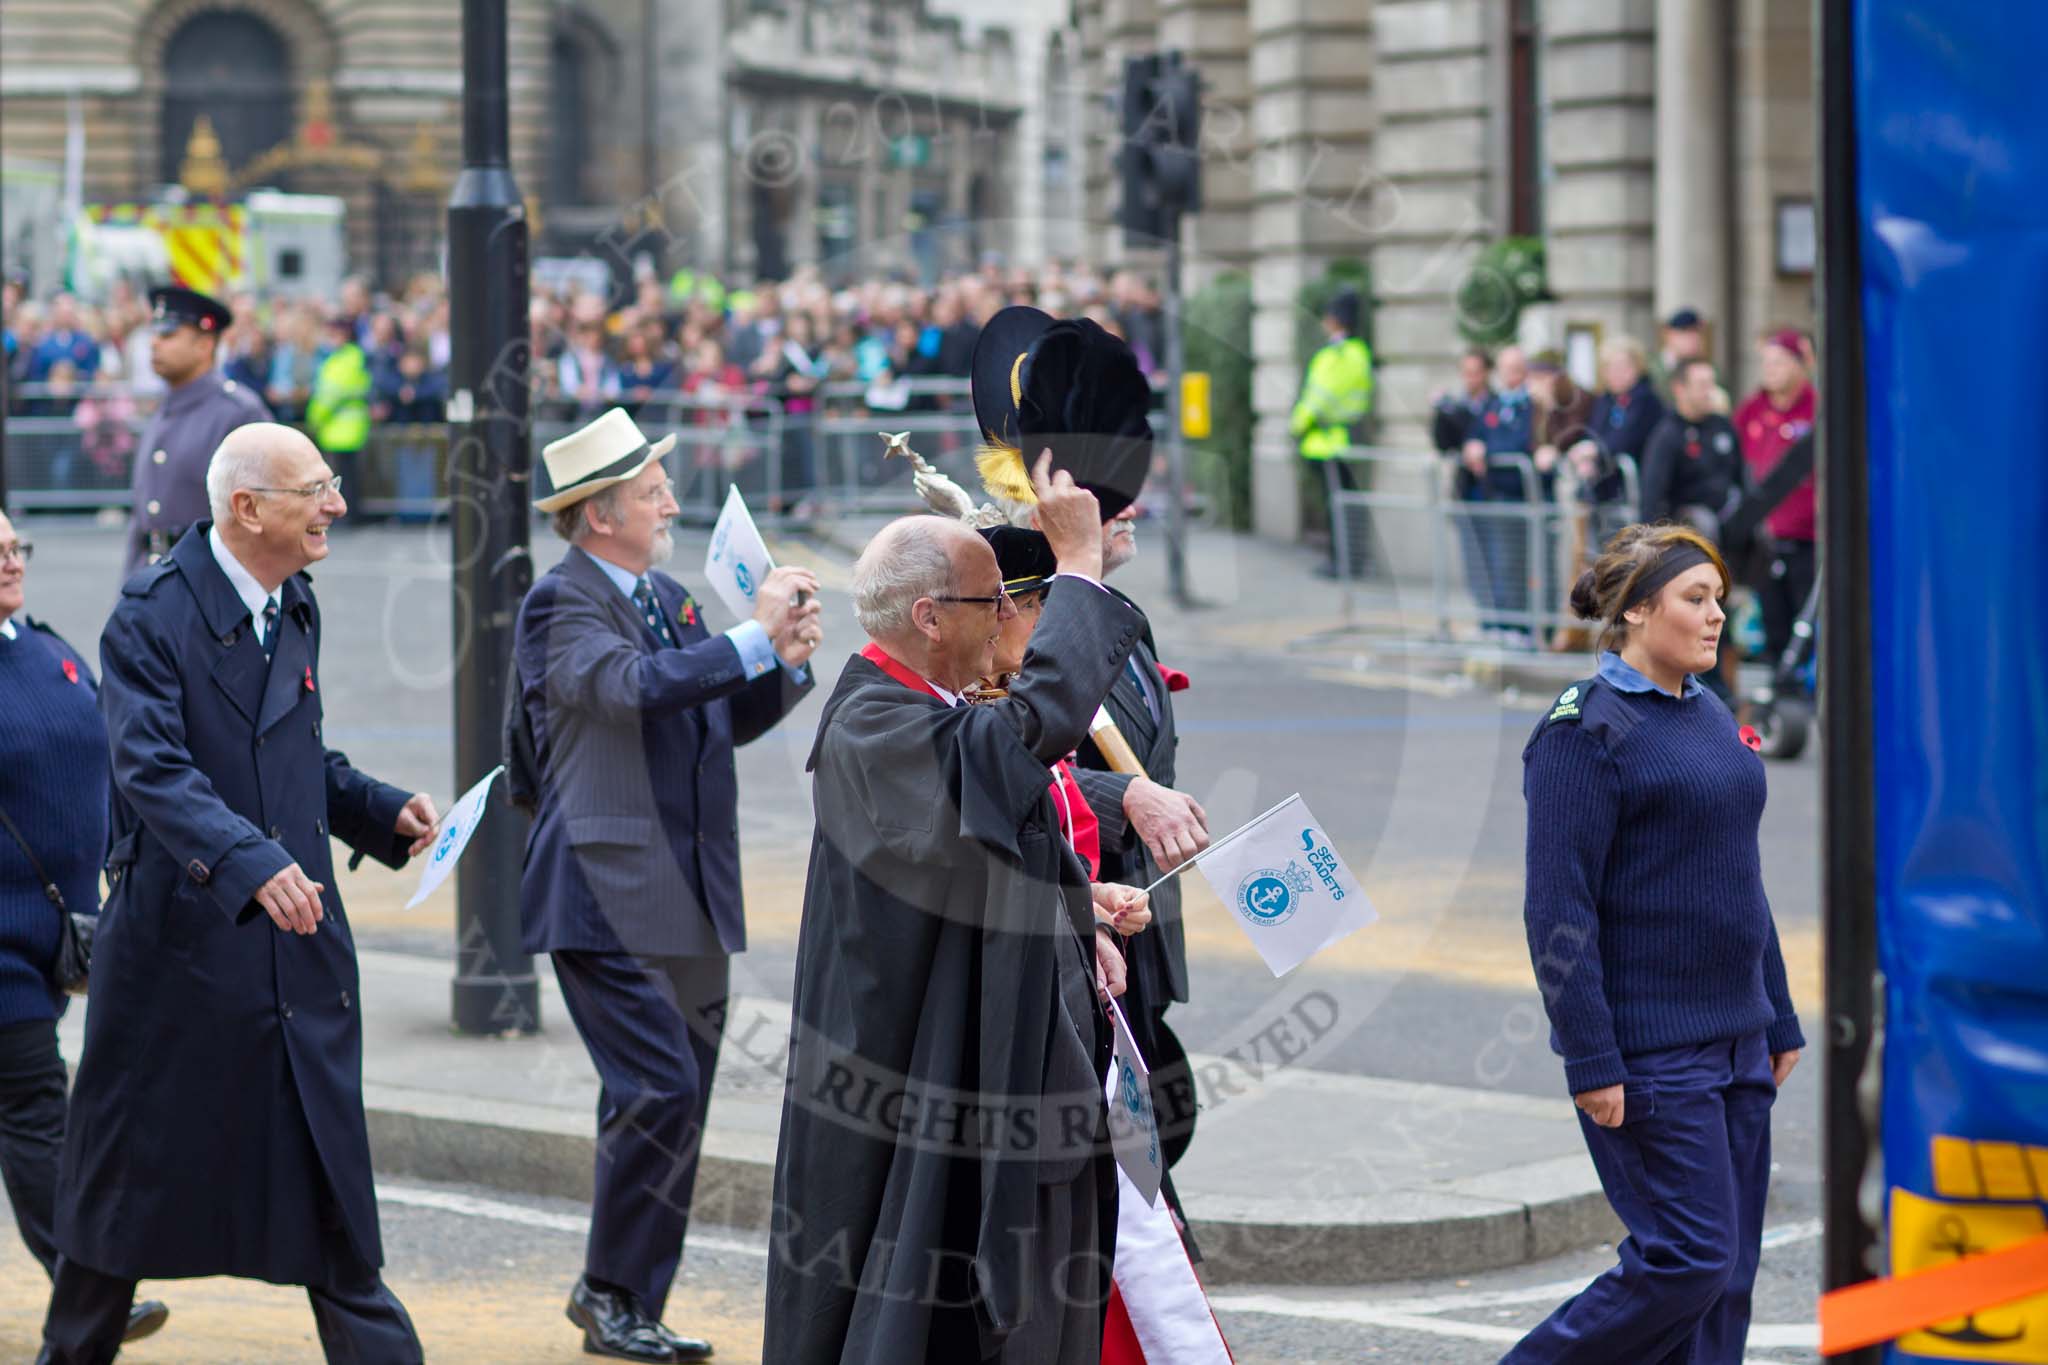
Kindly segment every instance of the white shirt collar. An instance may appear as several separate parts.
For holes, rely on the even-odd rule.
[[[11,617],[4,621],[0,621],[0,636],[11,640],[17,638],[16,627]]]
[[[263,639],[263,619],[265,603],[275,600],[281,601],[279,592],[269,592],[253,577],[225,545],[217,526],[209,528],[208,541],[214,558],[250,614],[256,639],[260,645]]]
[[[929,688],[945,701],[949,707],[959,706],[960,702],[960,696],[927,678],[924,680]]]

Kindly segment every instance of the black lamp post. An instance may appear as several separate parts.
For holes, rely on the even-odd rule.
[[[452,335],[449,459],[457,784],[464,790],[497,765],[516,610],[533,578],[528,545],[531,454],[528,414],[530,379],[528,223],[509,164],[506,0],[463,0],[463,164],[448,207],[448,260]],[[521,949],[518,897],[523,829],[502,797],[492,801],[464,856],[457,878],[457,966],[452,991],[453,1022],[462,1033],[531,1032],[539,1027],[538,986],[531,959]]]

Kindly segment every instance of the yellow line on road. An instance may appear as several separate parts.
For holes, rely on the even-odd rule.
[[[543,1253],[460,1268],[426,1264],[427,1249],[409,1244],[387,1217],[386,1238],[393,1259],[385,1278],[409,1310],[429,1360],[497,1365],[555,1365],[582,1358],[580,1335],[563,1317],[563,1305],[582,1261],[581,1239],[555,1238]],[[306,1297],[301,1289],[223,1278],[143,1283],[140,1295],[164,1299],[172,1309],[172,1320],[158,1336],[121,1350],[121,1361],[144,1365],[204,1361],[212,1365],[314,1365],[323,1360]],[[690,1284],[687,1272],[670,1297],[666,1318],[672,1328],[713,1341],[719,1361],[734,1365],[760,1360],[764,1303],[758,1287],[730,1293]],[[0,1241],[0,1361],[32,1361],[40,1345],[40,1326],[47,1303],[47,1280],[16,1237]]]
[[[1395,973],[1495,989],[1536,991],[1521,916],[1522,882],[1518,875],[1469,869],[1442,871],[1430,866],[1378,867],[1368,889],[1380,919],[1315,957],[1316,969],[1379,975]],[[454,894],[446,890],[415,912],[402,910],[417,875],[366,866],[344,882],[352,921],[362,929],[429,929],[453,941]],[[1185,934],[1192,964],[1262,964],[1241,926],[1198,872],[1182,877]],[[804,870],[799,862],[780,873],[748,872],[745,887],[749,941],[758,947],[794,947],[801,921]],[[1821,953],[1818,927],[1781,927],[1781,941],[1796,1002],[1808,1010],[1818,1007]],[[756,858],[754,866],[766,868],[772,860]]]

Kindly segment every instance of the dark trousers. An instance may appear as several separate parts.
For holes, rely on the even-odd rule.
[[[1769,562],[1768,573],[1758,585],[1766,646],[1766,657],[1773,669],[1791,639],[1793,625],[1814,585],[1817,567],[1815,542],[1782,540],[1777,542]]]
[[[46,1272],[52,1271],[57,1255],[54,1239],[54,1210],[60,1152],[65,1133],[67,1072],[58,1048],[55,1020],[37,1020],[0,1027],[0,1171],[21,1237]]]
[[[422,1348],[405,1308],[373,1271],[365,1281],[344,1286],[306,1288],[324,1355],[332,1365],[407,1365],[424,1360]],[[125,1331],[137,1281],[108,1275],[66,1259],[59,1259],[44,1329],[44,1345],[36,1365],[103,1365],[114,1360]]]
[[[730,960],[724,956],[667,958],[561,951],[552,958],[571,1018],[600,1076],[595,1192],[586,1261],[588,1279],[633,1294],[647,1314],[659,1320],[682,1255],[710,1092],[725,1024]]]
[[[1750,1318],[1770,1166],[1769,1119],[1775,1092],[1767,1046],[1761,1034],[1734,1041],[1679,1048],[1628,1057],[1627,1114],[1620,1128],[1601,1128],[1580,1112],[1581,1126],[1605,1192],[1630,1234],[1619,1246],[1620,1263],[1554,1312],[1505,1356],[1501,1365],[1614,1365],[1740,1365]]]

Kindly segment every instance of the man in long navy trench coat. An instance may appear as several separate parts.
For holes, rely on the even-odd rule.
[[[132,577],[102,636],[102,701],[110,735],[114,794],[110,887],[92,960],[87,1026],[60,1175],[56,1271],[41,1361],[97,1364],[114,1358],[136,1280],[225,1274],[307,1286],[328,1360],[401,1362],[422,1358],[409,1318],[378,1276],[382,1255],[363,1108],[357,961],[331,863],[330,834],[395,868],[421,847],[436,818],[431,801],[366,778],[322,741],[318,611],[304,567],[325,556],[327,527],[347,509],[317,448],[290,428],[261,423],[235,430],[215,454],[208,485],[216,520],[188,530],[167,558]]]

